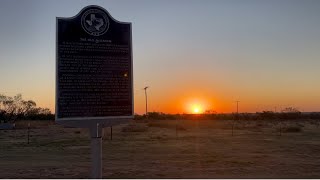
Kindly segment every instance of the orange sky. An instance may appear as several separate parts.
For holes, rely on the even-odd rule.
[[[133,60],[135,112],[141,114],[145,112],[144,86],[151,86],[148,90],[149,100],[149,111],[155,111],[169,113],[190,113],[195,103],[202,107],[203,111],[209,109],[219,112],[236,112],[236,100],[240,101],[239,106],[239,112],[254,112],[268,110],[280,110],[286,107],[294,107],[302,111],[320,111],[320,85],[319,81],[320,53],[320,25],[319,21],[320,13],[320,1],[256,1],[202,1],[143,1],[125,1],[121,3],[117,1],[96,1],[97,5],[104,7],[117,20],[132,23]],[[0,28],[0,57],[1,61],[0,72],[0,93],[12,96],[21,92],[24,99],[32,99],[41,107],[49,107],[54,113],[55,99],[55,60],[56,17],[71,17],[75,15],[84,7],[93,3],[88,1],[6,1],[0,1],[0,23],[11,28]]]

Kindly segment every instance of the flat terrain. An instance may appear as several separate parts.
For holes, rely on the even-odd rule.
[[[234,133],[232,137],[232,120],[151,120],[147,122],[133,122],[113,127],[113,139],[110,141],[110,128],[105,128],[103,143],[103,178],[320,178],[320,128],[317,120],[294,120],[281,122],[281,137],[280,133],[280,121],[273,120],[269,121],[236,121],[234,128]],[[17,123],[17,130],[0,130],[0,178],[90,178],[90,140],[89,133],[86,129],[66,128],[47,121],[31,121],[30,141],[27,145],[27,131],[26,127],[27,121]]]

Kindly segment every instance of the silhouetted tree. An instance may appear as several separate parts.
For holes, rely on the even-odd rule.
[[[4,120],[5,122],[10,121],[20,120],[32,117],[34,118],[39,117],[50,117],[50,119],[53,119],[54,117],[48,108],[44,108],[36,107],[36,103],[34,101],[30,100],[24,100],[23,101],[21,93],[13,97],[11,97],[0,94],[0,120]]]
[[[280,114],[280,118],[283,119],[297,119],[301,117],[301,112],[296,108],[290,107],[286,107],[288,108],[283,109]]]
[[[272,111],[264,111],[260,113],[259,111],[257,114],[259,119],[264,119],[262,120],[270,119],[268,120],[275,119],[275,113]]]

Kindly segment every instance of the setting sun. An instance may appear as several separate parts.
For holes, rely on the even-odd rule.
[[[193,114],[201,114],[205,112],[205,110],[211,107],[205,99],[204,97],[199,97],[201,98],[190,98],[185,100],[185,112]]]
[[[193,105],[192,109],[192,113],[197,114],[203,113],[203,108],[199,105]]]

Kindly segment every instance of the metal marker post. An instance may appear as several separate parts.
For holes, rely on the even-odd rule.
[[[56,123],[64,124],[69,127],[84,127],[90,129],[91,145],[92,171],[91,178],[102,178],[102,128],[106,126],[115,125],[134,118],[134,113],[133,72],[132,39],[132,27],[130,22],[121,22],[116,20],[101,6],[91,5],[84,8],[76,15],[72,17],[57,17],[56,20],[56,116]],[[115,86],[113,80],[121,82],[124,86]],[[118,71],[112,74],[106,73],[106,68],[108,71]],[[70,77],[77,77],[75,81],[70,81]],[[101,98],[109,101],[107,102],[101,102]],[[114,92],[126,92],[124,93],[112,93]],[[113,111],[106,111],[111,108]],[[113,60],[107,61],[111,58]],[[112,99],[112,102],[108,102]]]
[[[100,127],[98,122],[96,125],[96,126],[91,127],[90,132],[91,130],[91,148],[92,166],[92,178],[95,179],[101,179],[102,177],[102,130],[101,125]]]

